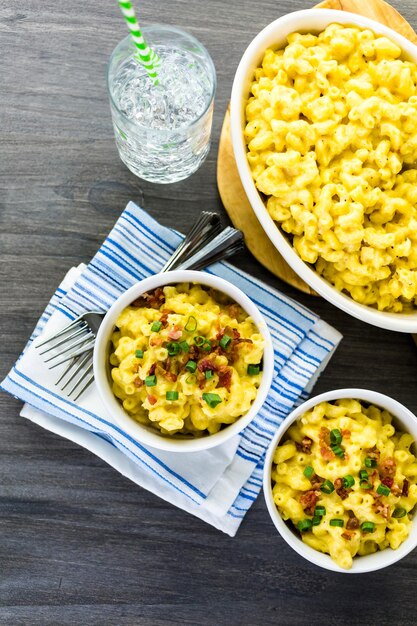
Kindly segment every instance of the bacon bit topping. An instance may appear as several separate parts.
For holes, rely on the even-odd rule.
[[[227,326],[219,332],[216,337],[217,340],[220,340],[224,335],[228,335],[230,337],[235,340],[240,338],[240,333],[234,328],[229,327],[231,326]]]
[[[162,344],[163,342],[163,338],[159,336],[153,336],[150,340],[149,342],[151,346],[158,346]]]
[[[198,347],[194,344],[193,343],[190,347],[188,355],[186,362],[188,362],[188,360],[192,360],[196,361],[199,359],[200,351]]]
[[[320,441],[329,444],[330,442],[330,431],[329,429],[325,427],[321,427],[320,431],[319,436]]]
[[[148,395],[147,398],[149,402],[151,405],[155,405],[157,401],[157,399],[156,397],[152,395]]]
[[[373,505],[374,510],[377,514],[381,514],[385,519],[387,519],[389,515],[389,506],[377,500]]]
[[[156,364],[156,374],[162,374],[166,379],[176,383],[180,363],[176,360],[169,357],[164,361]]]
[[[168,333],[168,338],[172,340],[177,340],[181,338],[182,334],[182,327],[181,327],[178,325],[174,325],[174,326]]]
[[[322,456],[325,460],[331,460],[336,457],[335,456],[331,449],[326,446],[327,447],[323,446],[320,448],[320,452]]]
[[[384,459],[379,463],[379,469],[381,474],[384,478],[387,477],[392,477],[395,475],[396,463],[394,458],[392,457],[388,457]]]
[[[409,481],[406,479],[404,479],[403,484],[402,490],[402,494],[403,496],[408,497],[409,493]]]
[[[174,312],[165,308],[162,312],[162,314],[160,320],[159,320],[162,324],[163,328],[165,328],[167,326],[168,322],[168,315],[172,314]]]
[[[134,378],[133,383],[135,387],[140,388],[143,386],[143,382],[138,376]]]
[[[157,364],[156,362],[152,364],[149,370],[149,375],[154,375],[155,373],[156,368]]]
[[[381,483],[385,485],[391,489],[394,483],[394,479],[391,477],[386,477],[381,480]]]
[[[359,522],[352,510],[347,511],[349,518],[346,524],[346,528],[349,530],[354,530],[358,528],[359,528]]]
[[[216,371],[217,371],[218,368],[215,363],[211,360],[207,358],[202,358],[199,362],[197,366],[200,372],[204,372],[209,370]]]
[[[306,454],[310,454],[311,452],[311,447],[313,443],[312,439],[306,436],[304,436],[301,442],[301,443],[296,442],[296,446],[297,450],[302,452]]]
[[[162,288],[158,288],[153,291],[145,293],[130,304],[133,307],[142,307],[158,309],[165,303],[165,296]]]
[[[351,437],[351,431],[348,429],[342,429],[341,432],[343,438],[348,439]]]
[[[324,479],[317,475],[318,474],[313,474],[311,478],[310,479],[311,484],[314,490],[315,489],[319,489],[322,484],[324,483]]]
[[[343,532],[340,536],[346,540],[350,541],[352,538],[352,533],[347,532]]]
[[[365,451],[366,452],[366,456],[379,462],[380,458],[380,451],[374,445],[374,447]]]
[[[316,490],[311,490],[306,492],[301,495],[299,501],[304,511],[308,515],[313,515],[315,506],[319,498],[319,494]]]
[[[230,389],[232,378],[232,369],[226,366],[221,366],[218,371],[219,377],[218,387],[223,387],[227,389],[227,391],[230,391]]]
[[[334,482],[334,484],[336,492],[342,500],[346,499],[351,491],[353,491],[351,489],[347,489],[343,486],[343,482],[341,478],[336,478]]]
[[[321,427],[319,434],[320,448],[320,452],[322,456],[325,460],[331,460],[335,458],[334,454],[330,447],[330,430],[325,427]]]

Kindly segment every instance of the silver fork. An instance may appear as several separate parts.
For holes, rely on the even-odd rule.
[[[39,343],[34,347],[38,349],[50,345],[40,352],[42,356],[52,351],[57,352],[45,359],[45,363],[51,363],[48,369],[52,369],[68,361],[67,366],[55,384],[57,386],[64,382],[60,389],[65,390],[72,383],[71,387],[67,391],[68,398],[75,393],[72,400],[76,401],[92,383],[94,379],[92,358],[95,339],[98,329],[105,314],[99,311],[91,311],[82,314],[62,330]],[[201,242],[202,236],[197,232],[195,223],[187,236],[177,249],[161,271],[167,271],[174,268],[183,269],[201,269],[219,260],[228,258],[244,248],[242,232],[228,226],[203,247]],[[219,219],[216,214],[204,212],[198,221],[203,223],[205,232],[204,236],[206,240],[219,230]],[[184,245],[186,239],[195,241],[196,251],[194,246]]]

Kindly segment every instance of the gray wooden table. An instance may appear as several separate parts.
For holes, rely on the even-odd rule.
[[[416,625],[417,551],[387,570],[360,576],[343,576],[315,568],[296,555],[275,532],[261,494],[233,540],[135,485],[88,452],[18,417],[21,402],[0,394],[0,623],[41,625],[132,624],[155,626],[164,624],[219,625],[387,624]],[[56,285],[69,267],[90,259],[130,198],[138,202],[163,223],[185,229],[190,220],[203,208],[224,212],[217,194],[215,177],[218,137],[236,66],[248,42],[266,24],[288,11],[310,7],[306,0],[214,0],[140,1],[142,22],[157,21],[176,24],[196,35],[211,51],[219,75],[212,150],[202,169],[188,180],[171,186],[156,186],[136,179],[120,162],[114,145],[105,84],[106,63],[113,47],[126,33],[115,1],[3,0],[0,4],[1,103],[0,108],[1,163],[0,178],[0,319],[1,341],[0,378],[11,368]],[[247,254],[235,259],[238,265],[310,307],[344,333],[344,341],[314,390],[319,392],[342,386],[363,386],[388,393],[416,412],[417,350],[410,337],[373,328],[343,314],[323,300],[302,295],[276,279]],[[395,6],[417,28],[416,0],[396,0]]]

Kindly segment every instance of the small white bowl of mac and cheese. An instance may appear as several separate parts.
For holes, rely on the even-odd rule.
[[[255,304],[239,289],[227,281],[204,272],[176,270],[152,276],[134,285],[119,297],[109,310],[100,327],[94,348],[94,376],[100,396],[109,414],[133,438],[152,447],[173,452],[194,452],[217,446],[232,438],[247,426],[260,409],[270,388],[273,371],[274,352],[267,324]]]
[[[241,59],[233,84],[231,99],[231,130],[235,158],[245,191],[257,217],[269,238],[294,271],[319,294],[346,312],[366,322],[383,328],[404,332],[417,332],[417,47],[396,32],[377,22],[349,12],[319,9],[311,9],[288,14],[271,23],[254,38]]]
[[[392,564],[404,557],[417,546],[417,527],[415,520],[417,497],[417,461],[416,457],[417,419],[405,406],[385,395],[365,389],[341,389],[321,394],[300,405],[281,425],[267,452],[264,471],[264,493],[269,513],[276,528],[287,543],[299,554],[314,564],[330,570],[347,573],[362,573],[377,570]]]

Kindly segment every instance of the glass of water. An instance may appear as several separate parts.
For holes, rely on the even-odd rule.
[[[197,170],[205,159],[209,151],[214,97],[216,88],[216,75],[212,60],[204,46],[192,36],[177,28],[161,25],[153,25],[142,29],[148,45],[161,57],[161,64],[158,68],[158,84],[154,85],[143,66],[135,60],[135,46],[130,35],[120,42],[112,53],[108,68],[108,85],[113,125],[120,158],[135,175],[152,182],[167,183],[179,181],[189,176]]]

